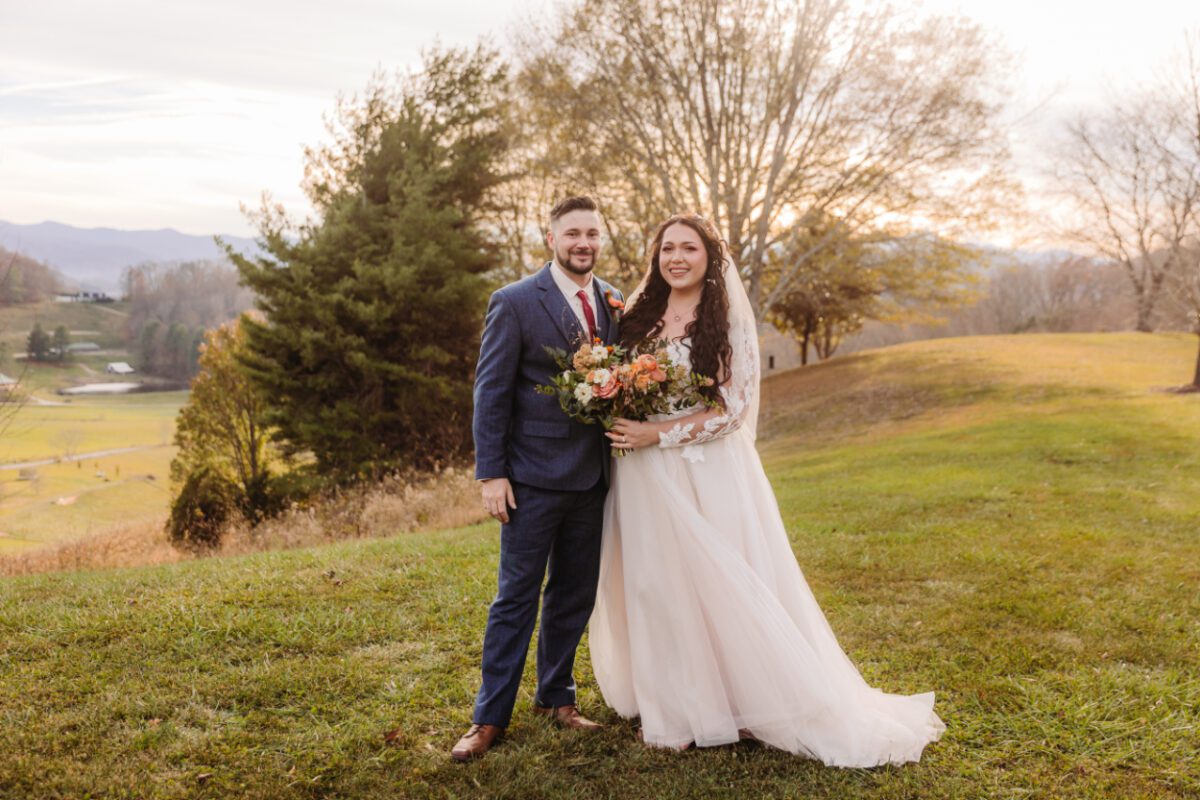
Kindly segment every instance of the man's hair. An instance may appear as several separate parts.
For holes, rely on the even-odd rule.
[[[591,198],[587,196],[576,196],[566,198],[557,203],[550,211],[550,221],[552,224],[566,214],[573,211],[580,210],[584,210],[598,212],[598,207],[595,201]]]

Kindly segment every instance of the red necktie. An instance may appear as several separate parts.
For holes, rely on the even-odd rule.
[[[590,340],[596,338],[596,324],[594,315],[585,291],[581,289],[577,294],[582,303],[583,311],[589,327],[589,334]]]

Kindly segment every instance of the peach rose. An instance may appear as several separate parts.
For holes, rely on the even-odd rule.
[[[602,399],[608,399],[612,397],[618,392],[620,385],[618,381],[614,379],[610,379],[609,381],[595,388],[595,397]]]

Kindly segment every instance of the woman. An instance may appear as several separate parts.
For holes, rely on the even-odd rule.
[[[649,267],[621,324],[622,345],[631,346],[648,339],[668,338],[673,357],[718,380],[713,390],[718,409],[691,408],[645,422],[620,420],[610,434],[614,447],[631,451],[617,461],[605,510],[599,593],[590,628],[590,646],[596,679],[607,702],[623,717],[641,717],[641,736],[648,745],[677,748],[726,744],[747,737],[836,766],[865,767],[918,760],[925,745],[937,739],[945,728],[933,709],[934,694],[890,695],[868,686],[841,649],[804,579],[789,544],[776,501],[754,446],[759,384],[757,329],[746,292],[711,223],[697,216],[673,216],[660,226],[653,242]]]

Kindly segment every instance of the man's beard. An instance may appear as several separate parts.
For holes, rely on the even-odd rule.
[[[594,250],[589,250],[590,258],[589,264],[585,267],[576,266],[571,263],[571,251],[559,251],[557,255],[558,262],[564,269],[577,275],[585,275],[591,272],[595,266],[596,254]]]

